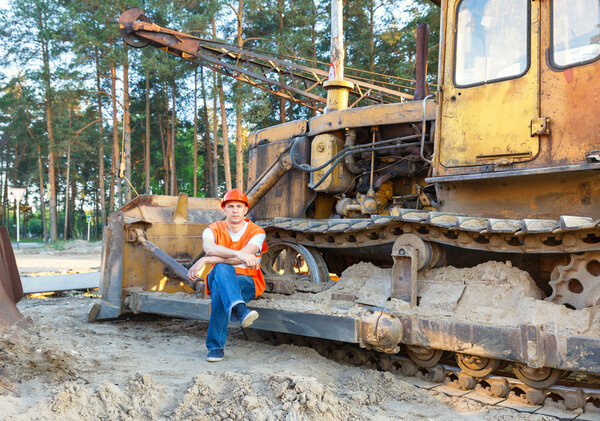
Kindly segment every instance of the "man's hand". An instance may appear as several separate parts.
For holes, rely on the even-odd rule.
[[[247,268],[258,268],[259,261],[257,257],[253,254],[252,253],[248,253],[242,250],[236,252],[236,257],[240,260],[245,264]]]
[[[195,281],[199,277],[199,273],[204,265],[206,264],[206,260],[204,256],[198,260],[194,264],[189,270],[187,276],[191,281]]]

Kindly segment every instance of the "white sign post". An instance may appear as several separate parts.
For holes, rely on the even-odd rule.
[[[89,243],[90,239],[90,229],[91,219],[91,215],[87,215],[86,218],[88,227],[87,234],[87,240]]]
[[[17,248],[21,248],[19,247],[20,237],[20,216],[19,218],[20,210],[20,201],[22,198],[24,194],[26,189],[24,188],[11,188],[11,193],[15,199],[16,201],[16,218],[17,224],[16,228],[17,240]]]

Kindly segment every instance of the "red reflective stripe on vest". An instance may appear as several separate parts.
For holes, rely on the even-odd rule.
[[[215,239],[215,244],[226,247],[233,250],[240,250],[246,246],[251,238],[259,234],[265,234],[264,230],[260,227],[247,219],[248,225],[244,233],[239,240],[234,242],[231,238],[229,234],[226,221],[220,221],[209,225]],[[259,265],[258,269],[244,268],[235,267],[236,274],[243,275],[247,275],[253,278],[255,286],[255,298],[261,295],[265,289],[265,282]],[[259,256],[268,250],[266,242],[264,240],[262,248],[255,256]],[[205,285],[207,295],[209,292],[208,285],[208,281]]]

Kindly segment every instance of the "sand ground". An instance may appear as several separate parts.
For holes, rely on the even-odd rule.
[[[350,366],[326,359],[311,349],[289,345],[274,346],[268,343],[248,340],[240,328],[230,328],[225,360],[219,363],[205,362],[207,322],[155,317],[136,317],[125,320],[89,324],[86,320],[87,311],[99,298],[79,293],[43,299],[26,298],[17,307],[34,322],[29,329],[0,333],[0,420],[217,420],[221,419],[280,420],[551,420],[548,416],[523,414],[512,410],[488,406],[464,398],[452,398],[436,392],[417,388],[398,375]],[[57,272],[74,268],[74,261],[79,263],[78,270],[89,271],[99,266],[100,257],[98,253],[87,256],[63,252],[58,255],[17,255],[18,264],[27,268],[28,273]]]

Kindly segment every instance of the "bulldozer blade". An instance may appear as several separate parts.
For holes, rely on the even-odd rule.
[[[17,308],[15,304],[23,298],[23,291],[18,271],[7,228],[1,225],[0,230],[0,331],[1,331],[15,324],[23,319],[23,317]]]

